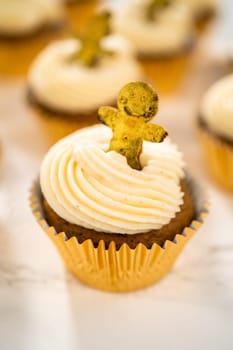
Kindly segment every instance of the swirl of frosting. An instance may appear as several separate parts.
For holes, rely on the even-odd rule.
[[[40,54],[31,67],[28,80],[29,86],[33,93],[40,102],[54,109],[74,113],[78,112],[87,113],[96,109],[101,105],[112,103],[115,99],[121,87],[131,81],[141,80],[142,74],[140,67],[134,58],[132,46],[126,40],[118,36],[108,36],[103,39],[103,47],[115,53],[110,56],[102,58],[97,66],[89,68],[77,62],[70,62],[69,59],[80,46],[80,41],[73,39],[59,41],[52,44]]]
[[[116,32],[118,32],[126,37],[134,44],[137,51],[141,54],[146,54],[165,55],[180,52],[189,42],[193,36],[193,28],[191,16],[187,6],[184,4],[174,1],[168,6],[157,13],[154,21],[147,21],[145,17],[145,12],[146,6],[149,1],[137,0],[133,2],[131,1],[123,6],[117,11],[117,9],[113,21],[113,26]]]
[[[169,222],[180,210],[183,200],[183,194],[180,187],[180,179],[184,176],[182,155],[169,140],[159,143],[144,142],[141,158],[143,170],[139,171],[132,169],[127,163],[125,157],[113,151],[106,152],[112,133],[111,129],[102,125],[95,125],[72,134],[54,145],[47,154],[41,166],[40,179],[42,192],[52,209],[61,217],[71,223],[97,231],[109,233],[133,234],[158,229]]]
[[[233,73],[223,78],[214,84],[206,93],[202,101],[201,106],[201,116],[211,130],[215,132],[216,134],[233,140]]]
[[[63,14],[63,8],[60,0],[10,0],[4,1],[0,0],[0,33],[8,35],[23,35],[34,31],[45,25],[58,21],[62,18]]]

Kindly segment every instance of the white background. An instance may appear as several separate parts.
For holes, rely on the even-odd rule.
[[[125,294],[110,294],[97,291],[83,285],[64,270],[63,265],[54,247],[35,222],[28,205],[28,191],[32,181],[38,174],[40,162],[47,148],[44,137],[24,103],[25,94],[24,81],[0,80],[0,135],[3,150],[0,168],[0,340],[0,350],[38,350],[45,349],[68,350],[151,349],[233,349],[233,198],[215,186],[207,175],[195,134],[195,124],[200,98],[206,89],[221,73],[213,56],[213,49],[224,43],[230,32],[228,25],[232,21],[230,0],[222,16],[228,21],[223,25],[221,19],[201,37],[190,61],[190,67],[181,87],[174,95],[161,97],[158,119],[169,131],[170,135],[184,153],[187,164],[192,173],[204,183],[211,200],[211,212],[204,225],[188,245],[172,271],[165,279],[156,285],[142,291]]]

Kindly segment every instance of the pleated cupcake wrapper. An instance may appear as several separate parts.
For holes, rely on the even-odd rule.
[[[32,61],[40,51],[46,47],[50,42],[52,40],[63,38],[65,34],[65,29],[61,27],[61,30],[53,30],[46,32],[40,33],[31,37],[20,40],[14,40],[16,41],[0,39],[0,74],[6,75],[10,75],[22,76],[26,75],[29,67]]]
[[[210,133],[202,128],[198,126],[198,136],[204,152],[205,161],[209,169],[211,174],[215,180],[220,186],[229,191],[233,191],[233,147],[226,144]]]
[[[170,93],[180,85],[183,77],[188,65],[191,56],[190,52],[185,52],[182,54],[174,57],[158,58],[152,59],[154,58],[140,58],[139,60],[145,75],[152,81],[159,93]]]
[[[84,127],[89,126],[97,122],[97,116],[95,119],[92,114],[90,117],[89,115],[77,117],[77,121],[73,118],[58,116],[52,116],[45,112],[47,111],[42,111],[37,108],[33,109],[33,113],[35,116],[38,123],[43,130],[47,138],[49,144],[51,145],[55,143],[59,140],[72,133]]]
[[[57,233],[54,227],[49,226],[44,216],[42,205],[42,197],[38,181],[36,181],[31,190],[30,201],[30,205],[33,213],[38,223],[55,245],[69,270],[83,282],[93,287],[101,290],[117,292],[126,292],[142,288],[150,285],[161,279],[163,276],[169,272],[178,256],[181,252],[185,245],[201,226],[208,212],[208,203],[203,200],[203,191],[190,179],[190,187],[195,198],[197,210],[196,219],[191,222],[190,226],[185,228],[181,234],[176,235],[173,241],[166,241],[163,247],[155,244],[149,249],[142,244],[138,244],[135,249],[130,248],[127,244],[123,244],[117,251],[114,241],[110,243],[109,248],[105,248],[104,240],[100,241],[98,247],[95,248],[91,239],[79,243],[76,237],[68,238],[64,232]]]
[[[67,5],[67,10],[66,10],[70,25],[71,29],[72,32],[76,33],[84,30],[86,27],[90,19],[94,14],[97,6],[97,1],[93,0],[81,0],[74,2]]]

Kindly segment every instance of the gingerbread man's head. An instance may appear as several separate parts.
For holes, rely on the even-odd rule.
[[[133,82],[124,86],[121,90],[118,96],[117,103],[118,108],[120,112],[128,116],[138,117],[142,117],[146,119],[146,122],[150,120],[154,117],[157,112],[158,108],[158,97],[152,88],[148,84],[141,82]]]

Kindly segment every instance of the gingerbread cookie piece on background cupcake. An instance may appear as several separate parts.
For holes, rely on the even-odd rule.
[[[107,104],[113,105],[121,86],[130,81],[142,79],[143,73],[140,66],[136,60],[134,51],[130,43],[125,39],[118,35],[108,35],[109,31],[109,14],[105,12],[98,15],[92,19],[85,33],[80,37],[55,42],[49,45],[36,59],[29,70],[28,83],[29,101],[33,112],[38,118],[37,118],[45,129],[49,139],[52,143],[79,128],[95,123],[98,108],[102,105]]]
[[[198,129],[199,139],[201,143],[205,158],[205,162],[208,166],[210,172],[218,184],[227,190],[233,192],[233,73],[223,78],[211,86],[202,99],[198,121]]]
[[[102,107],[99,111],[99,118],[105,125],[95,125],[70,135],[53,146],[44,158],[40,173],[40,183],[36,182],[32,189],[30,201],[33,212],[38,222],[57,247],[67,266],[80,280],[95,288],[110,291],[129,291],[145,287],[161,279],[171,268],[186,243],[200,226],[207,212],[202,192],[197,184],[185,173],[182,155],[174,144],[166,137],[167,133],[162,126],[148,123],[157,111],[158,97],[151,87],[141,82],[127,84],[120,92],[117,103],[118,109],[110,107]]]
[[[65,21],[65,12],[60,0],[6,0],[8,1],[0,0],[0,75],[25,75],[29,65],[38,52],[48,44],[50,40],[61,37],[64,33]]]
[[[152,0],[131,0],[118,9],[114,11],[113,22],[113,29],[128,38],[134,45],[143,68],[146,74],[156,86],[160,92],[170,92],[179,84],[188,60],[190,50],[193,45],[195,36],[192,17],[187,5],[175,0],[164,0],[160,1]]]

